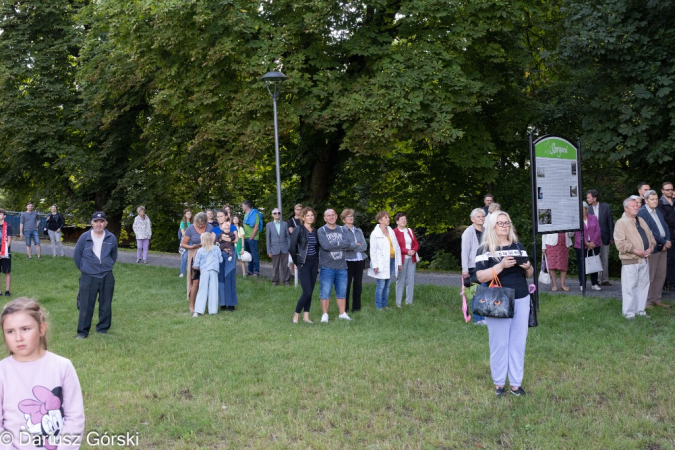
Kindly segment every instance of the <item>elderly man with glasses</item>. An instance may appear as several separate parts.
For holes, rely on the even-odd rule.
[[[266,230],[266,242],[268,255],[272,260],[273,265],[272,274],[272,285],[278,285],[280,277],[285,285],[290,285],[290,274],[288,266],[288,262],[290,242],[290,234],[288,230],[288,224],[281,220],[281,212],[276,208],[272,211],[273,221],[267,223]]]
[[[623,201],[624,214],[617,222],[614,229],[614,240],[622,265],[621,279],[622,295],[622,313],[626,319],[632,319],[636,316],[648,316],[645,312],[650,284],[649,263],[648,259],[653,252],[656,244],[654,237],[647,223],[642,218],[638,217],[639,210],[638,203],[630,197]]]

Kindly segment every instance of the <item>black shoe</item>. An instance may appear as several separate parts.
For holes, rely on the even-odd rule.
[[[7,296],[11,296],[10,291],[6,290],[4,295]]]
[[[99,334],[106,335],[108,334],[108,331],[107,330],[103,330],[99,331],[97,329],[97,333]]]
[[[495,391],[495,395],[498,397],[502,397],[506,396],[506,392],[504,387],[500,387],[502,388],[496,388]]]
[[[526,393],[522,387],[518,387],[516,390],[510,389],[510,393],[515,396],[519,397],[527,395],[526,394]]]
[[[227,309],[232,312],[235,311],[235,306],[228,306]]]
[[[224,305],[221,305],[220,308],[220,310],[228,310],[228,307]]]
[[[670,285],[669,287],[669,291],[675,291],[675,285]]]
[[[89,336],[88,335],[84,334],[79,334],[78,332],[76,339],[85,339]]]

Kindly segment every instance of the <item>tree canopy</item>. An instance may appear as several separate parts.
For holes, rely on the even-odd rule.
[[[284,206],[300,202],[318,207],[353,207],[367,223],[378,209],[405,210],[414,224],[436,234],[468,222],[469,210],[481,205],[482,194],[492,191],[505,209],[521,212],[522,226],[529,228],[528,131],[558,132],[583,138],[589,177],[608,168],[627,178],[624,168],[646,172],[672,159],[672,35],[666,23],[674,14],[670,3],[621,0],[586,1],[476,0],[457,2],[419,0],[329,1],[161,0],[150,2],[131,0],[70,1],[30,0],[2,3],[0,46],[0,185],[14,203],[38,197],[60,202],[69,212],[84,217],[94,208],[109,211],[116,232],[130,210],[143,203],[163,231],[159,239],[167,249],[175,247],[175,224],[186,205],[202,207],[236,203],[246,198],[263,207],[275,204],[273,116],[271,100],[259,77],[273,69],[288,75],[278,102]]]

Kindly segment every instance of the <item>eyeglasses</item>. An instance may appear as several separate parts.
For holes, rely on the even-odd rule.
[[[503,228],[510,227],[512,223],[510,222],[496,222],[496,225]]]
[[[669,188],[671,189],[662,189],[662,191],[664,191],[668,192],[673,191],[673,188]]]
[[[349,215],[344,217],[346,219],[354,219],[354,216],[353,215]]]
[[[280,215],[280,212],[274,212],[271,214],[276,215]]]

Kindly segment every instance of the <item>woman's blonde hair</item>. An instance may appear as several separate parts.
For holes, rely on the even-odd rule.
[[[47,322],[45,310],[40,306],[38,302],[32,299],[24,297],[20,297],[10,302],[5,305],[0,316],[0,326],[4,329],[4,322],[6,317],[14,313],[23,312],[34,318],[40,327]],[[46,334],[40,337],[40,346],[46,351],[48,346]],[[3,340],[4,338],[4,331],[3,333]]]
[[[500,204],[495,202],[492,202],[488,208],[488,212],[489,214],[501,210],[500,208]]]
[[[144,206],[139,206],[137,209],[137,213],[140,214],[142,210],[144,213],[146,210]]]
[[[212,232],[206,232],[202,234],[201,235],[201,240],[202,248],[204,248],[207,252],[211,250],[214,246],[214,237]]]
[[[496,257],[497,248],[502,246],[496,232],[497,222],[500,221],[506,221],[511,222],[508,238],[509,242],[509,245],[518,242],[518,239],[515,228],[507,212],[501,211],[497,211],[487,216],[481,243],[483,253],[489,252],[495,260],[499,261],[502,259]]]
[[[347,216],[354,216],[355,212],[353,209],[346,208],[348,209],[345,209],[341,212],[340,217],[341,221],[345,222],[344,221]]]

